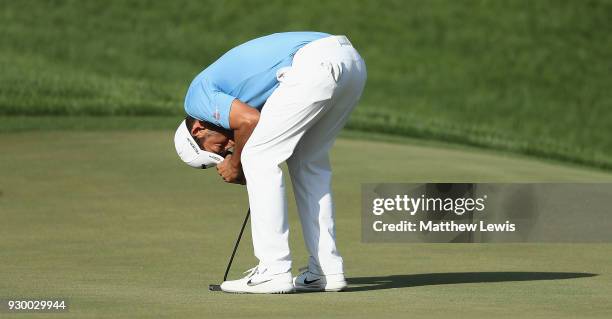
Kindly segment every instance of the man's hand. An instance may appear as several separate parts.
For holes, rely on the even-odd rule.
[[[237,166],[234,161],[231,160],[232,154],[226,156],[225,160],[220,163],[216,166],[218,174],[222,177],[225,182],[245,185],[246,181],[239,161]]]

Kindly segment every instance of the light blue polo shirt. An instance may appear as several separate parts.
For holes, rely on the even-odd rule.
[[[329,34],[316,32],[288,32],[273,34],[255,39],[233,48],[204,70],[193,80],[186,94],[184,105],[186,113],[195,118],[229,129],[229,115],[232,101],[236,98],[253,107],[261,109],[268,98],[279,85],[276,76],[276,71],[283,67],[290,66],[294,55],[301,47],[315,40],[330,36]]]

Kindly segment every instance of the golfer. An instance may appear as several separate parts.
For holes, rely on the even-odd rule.
[[[342,259],[336,246],[329,152],[339,132],[346,122],[361,96],[366,80],[366,68],[364,62],[347,37],[315,32],[288,32],[273,34],[249,41],[230,50],[195,77],[187,92],[184,105],[187,117],[179,126],[175,135],[176,150],[183,161],[194,167],[206,167],[210,164],[201,155],[225,158],[216,168],[225,182],[246,184],[251,212],[252,243],[259,262],[243,279],[222,282],[222,291],[241,293],[286,293],[294,291],[340,291],[346,287]],[[284,178],[280,165],[287,162],[292,182],[306,245],[310,255],[308,267],[294,279],[291,273],[292,263],[288,241],[289,232]]]

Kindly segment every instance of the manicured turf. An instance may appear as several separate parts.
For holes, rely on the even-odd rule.
[[[347,34],[366,60],[369,78],[363,100],[349,124],[351,128],[474,145],[612,168],[612,96],[609,89],[612,83],[612,1],[564,1],[552,0],[484,1],[478,0],[460,1],[352,0],[287,2],[280,0],[252,1],[70,1],[0,1],[0,114],[26,115],[101,115],[177,115],[182,113],[182,101],[189,82],[198,72],[231,47],[258,36],[280,31],[317,30],[338,34]]]
[[[2,315],[2,318],[213,318],[336,317],[355,318],[390,317],[549,318],[611,318],[612,246],[607,244],[365,244],[360,242],[360,184],[364,182],[449,181],[612,181],[612,175],[601,171],[570,167],[518,157],[458,148],[451,149],[411,144],[394,144],[347,139],[339,140],[333,153],[339,248],[344,255],[350,290],[342,293],[259,296],[210,293],[206,286],[220,281],[237,231],[247,206],[246,194],[241,186],[222,184],[214,172],[192,170],[181,164],[173,150],[170,131],[136,131],[58,132],[37,131],[26,133],[0,134],[0,235],[0,296],[41,297],[70,297],[71,312],[63,315]],[[306,259],[294,205],[290,206],[292,246],[296,269],[305,263]],[[236,259],[232,278],[255,264],[248,232]]]

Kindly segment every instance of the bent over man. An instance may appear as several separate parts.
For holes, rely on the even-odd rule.
[[[178,126],[175,136],[175,145],[181,159],[193,167],[208,166],[205,162],[193,159],[202,151],[226,158],[216,166],[218,172],[227,183],[246,183],[251,213],[252,242],[259,264],[250,270],[245,278],[222,282],[221,289],[227,292],[252,293],[285,293],[293,291],[340,291],[346,287],[342,259],[336,246],[329,151],[360,97],[366,81],[366,68],[363,60],[346,37],[314,32],[288,32],[274,34],[255,39],[233,48],[204,70],[192,82],[185,97],[186,120]],[[287,162],[293,186],[305,241],[310,257],[307,269],[293,279],[291,274],[292,265],[288,239],[287,201],[283,176],[280,164]]]

